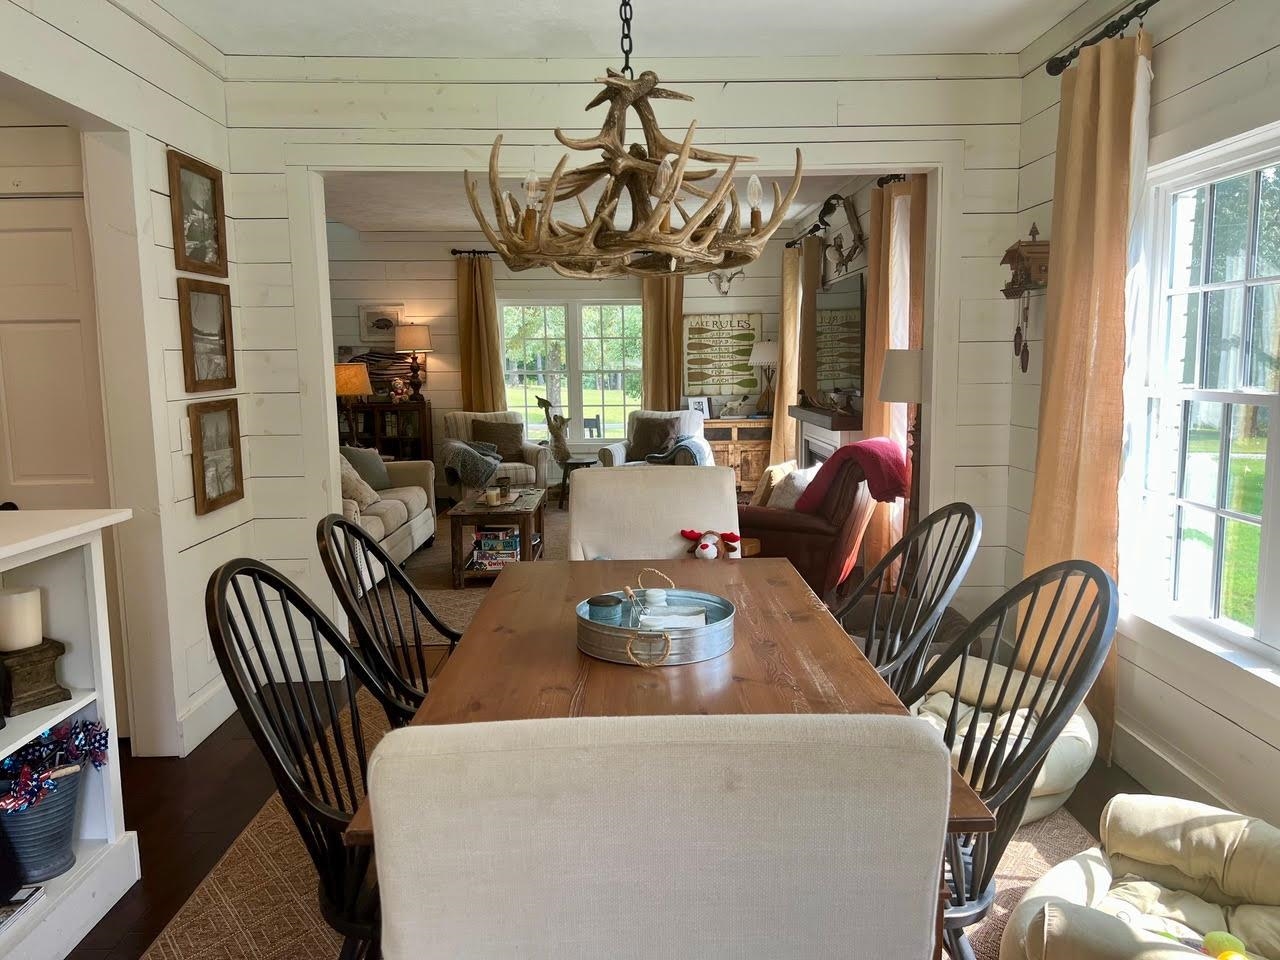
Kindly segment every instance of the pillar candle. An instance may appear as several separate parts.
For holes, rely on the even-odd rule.
[[[42,641],[41,593],[39,587],[0,588],[0,652],[11,652],[39,645]]]

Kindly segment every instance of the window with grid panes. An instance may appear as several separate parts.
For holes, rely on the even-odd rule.
[[[570,418],[569,437],[575,440],[616,440],[625,438],[628,413],[640,408],[642,385],[642,308],[638,302],[560,300],[552,303],[504,302],[500,306],[504,347],[504,365],[508,408],[523,413],[527,435],[536,442],[549,436],[543,412],[536,403],[539,395],[552,401],[557,412]]]
[[[1159,282],[1154,293],[1143,445],[1143,513],[1137,542],[1142,562],[1133,566],[1125,591],[1170,606],[1175,616],[1280,645],[1280,609],[1265,583],[1280,572],[1280,557],[1266,555],[1278,517],[1268,487],[1276,453],[1268,438],[1280,394],[1280,165],[1271,164],[1207,182],[1184,184],[1156,195],[1161,208]]]

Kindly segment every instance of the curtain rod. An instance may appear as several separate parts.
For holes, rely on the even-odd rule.
[[[466,249],[452,248],[450,252],[452,256],[466,255],[470,255],[474,256],[479,255],[491,255],[495,252],[491,250],[473,249]]]
[[[1044,65],[1049,76],[1058,76],[1064,72],[1072,61],[1077,58],[1084,48],[1121,35],[1126,27],[1135,19],[1141,20],[1145,13],[1161,0],[1143,0],[1128,11],[1117,16],[1098,31],[1067,52],[1051,58]]]

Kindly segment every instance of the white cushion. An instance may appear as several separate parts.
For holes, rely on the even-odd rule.
[[[350,463],[343,457],[339,457],[341,491],[343,499],[353,500],[362,511],[379,500],[379,494],[364,480]]]
[[[931,732],[910,718],[860,715],[724,715],[553,719],[421,726],[392,731],[378,744],[368,767],[386,960],[521,958],[527,960],[766,958],[858,957],[879,954],[916,958],[932,955],[950,784],[946,753]]]
[[[774,508],[794,510],[796,504],[816,475],[820,466],[816,465],[810,468],[793,470],[779,480],[773,490],[766,505]]]
[[[428,497],[426,492],[423,488],[416,486],[407,487],[393,487],[382,490],[379,495],[383,501],[392,500],[398,501],[404,506],[406,513],[406,520],[414,518],[428,508]]]

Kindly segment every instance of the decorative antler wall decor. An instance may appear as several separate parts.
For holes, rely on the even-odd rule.
[[[767,223],[761,213],[762,187],[754,174],[748,184],[749,224],[744,228],[733,178],[740,164],[755,158],[703,150],[692,145],[697,121],[691,123],[682,142],[667,137],[658,126],[651,99],[693,100],[690,96],[661,87],[656,73],[646,70],[633,80],[610,68],[602,90],[586,107],[610,105],[598,136],[572,139],[556,128],[555,139],[573,151],[600,151],[602,160],[567,170],[569,154],[561,158],[544,190],[535,177],[526,182],[525,206],[501,188],[499,173],[501,135],[495,140],[490,156],[488,180],[496,227],[491,225],[481,209],[477,182],[465,173],[467,195],[481,229],[511,270],[547,266],[566,277],[599,278],[626,275],[694,274],[753,263],[782,222],[802,180],[802,156],[797,148],[794,178],[786,196],[775,182],[773,210]],[[556,204],[575,200],[586,224],[579,226],[556,217]],[[645,142],[624,146],[629,111],[638,116]],[[622,192],[629,196],[631,222],[624,230],[614,221]],[[596,183],[604,188],[592,211],[583,196]],[[715,185],[698,186],[716,176],[718,166],[724,169]],[[691,169],[691,161],[715,166]]]

